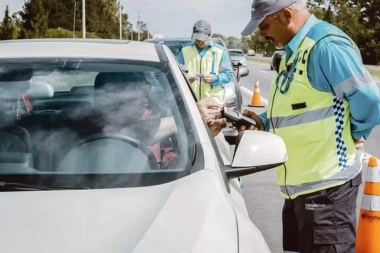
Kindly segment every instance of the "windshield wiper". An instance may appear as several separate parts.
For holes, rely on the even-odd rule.
[[[67,187],[63,186],[55,187],[48,187],[36,185],[32,185],[19,183],[15,182],[0,182],[0,191],[2,191],[5,187],[5,189],[14,190],[24,191],[41,190],[60,190],[81,189],[85,190],[86,189],[91,189],[87,187]]]

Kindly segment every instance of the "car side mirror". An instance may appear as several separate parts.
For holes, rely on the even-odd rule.
[[[234,67],[234,73],[236,77],[238,82],[239,82],[241,77],[242,77],[240,71],[239,67]]]
[[[232,165],[226,168],[226,172],[228,179],[232,179],[243,176],[263,171],[277,167],[285,163],[288,159],[286,147],[282,138],[274,134],[268,132],[253,130],[247,130],[240,133],[237,137],[235,151],[233,156]]]

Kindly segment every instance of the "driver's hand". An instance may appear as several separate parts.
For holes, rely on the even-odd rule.
[[[214,137],[218,135],[222,130],[222,129],[226,127],[226,120],[225,118],[221,118],[221,111],[224,106],[226,106],[226,104],[222,104],[217,103],[215,99],[211,97],[210,97],[199,100],[196,104],[201,115],[201,116],[206,122],[211,132]]]
[[[191,84],[196,80],[196,77],[189,77],[188,79]]]
[[[225,118],[221,118],[217,119],[212,119],[208,121],[207,120],[207,124],[213,136],[214,137],[218,135],[222,130],[224,128],[227,126],[226,123],[227,122]]]
[[[262,121],[258,115],[254,112],[249,110],[244,110],[242,114],[247,117],[251,118],[253,120],[257,123],[257,125],[256,127],[252,125],[247,130],[245,126],[241,126],[238,130],[235,126],[234,129],[239,131],[250,130],[256,130],[265,131],[265,127]]]
[[[214,119],[220,118],[221,114],[221,111],[224,105],[219,105],[221,104],[217,103],[215,99],[211,97],[209,97],[200,100],[196,102],[197,106],[202,118],[207,122]]]

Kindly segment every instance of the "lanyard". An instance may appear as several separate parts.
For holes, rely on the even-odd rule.
[[[213,59],[212,60],[212,65],[211,74],[214,74],[214,70],[215,60],[215,52],[212,48],[212,55]]]
[[[286,68],[281,71],[278,75],[276,79],[276,85],[277,89],[282,93],[280,94],[284,94],[289,90],[290,86],[290,83],[293,81],[294,77],[294,73],[296,72],[296,68],[297,63],[300,59],[299,60],[299,56],[302,51],[303,50],[299,51],[294,59],[291,64],[287,65]],[[284,76],[283,80],[282,80],[280,85],[279,86],[279,81],[282,75],[283,76]]]

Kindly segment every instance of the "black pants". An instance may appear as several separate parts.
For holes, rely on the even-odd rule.
[[[282,213],[283,225],[283,246],[284,252],[315,253],[354,253],[355,249],[356,229],[356,203],[359,186],[362,182],[362,173],[350,181],[341,186],[335,187],[317,192],[300,196],[292,200],[286,199],[284,205]]]

